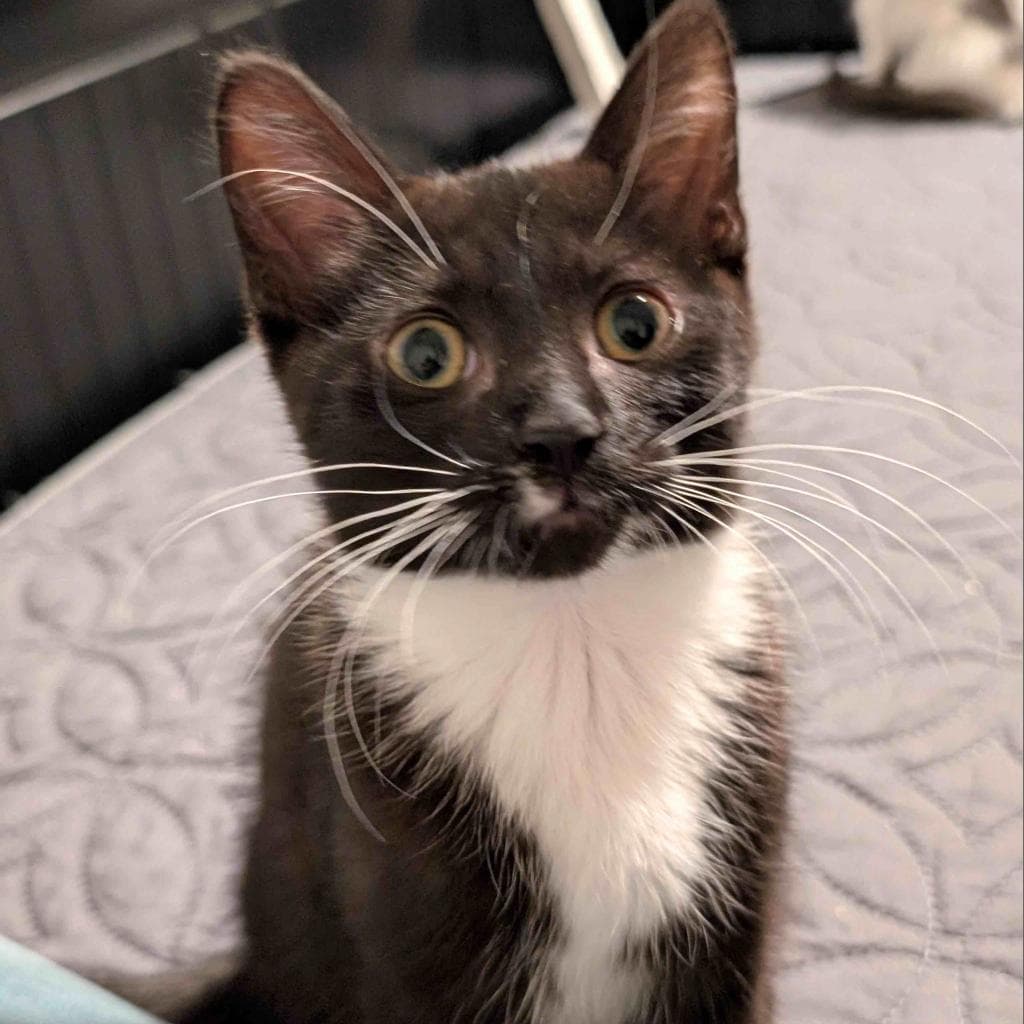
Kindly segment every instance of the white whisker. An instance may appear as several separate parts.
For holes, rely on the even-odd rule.
[[[846,538],[819,520],[783,504],[714,485],[689,482],[688,486],[696,487],[698,491],[709,490],[715,493],[731,495],[749,501],[775,508],[794,516],[816,527],[841,544],[862,561],[881,579],[903,609],[918,627],[928,643],[937,662],[948,676],[948,667],[935,641],[934,636],[916,609],[903,592],[877,562]]]
[[[799,390],[774,392],[764,397],[752,400],[699,422],[675,428],[667,435],[662,435],[663,443],[675,444],[696,433],[747,412],[793,399],[823,399],[830,395],[858,393],[879,394],[903,399],[940,412],[964,424],[997,447],[1016,468],[1020,469],[1020,462],[1007,446],[978,424],[947,406],[929,399],[898,390],[881,387],[850,385],[826,385]]]
[[[425,586],[442,565],[457,553],[471,534],[464,532],[483,511],[478,509],[453,528],[451,538],[438,543],[418,571],[400,615],[401,626],[399,632],[400,640],[411,653],[411,641],[416,606]],[[375,713],[375,746],[379,747],[381,742],[380,719],[380,692],[378,691]],[[345,669],[347,691],[349,667],[348,662]]]
[[[447,504],[483,487],[475,486],[452,491],[443,491],[351,517],[324,527],[297,542],[250,574],[231,591],[218,613],[207,626],[207,633],[216,632],[225,609],[229,609],[237,598],[255,579],[286,561],[301,549],[337,532],[370,520],[436,504]],[[398,523],[391,522],[363,532],[343,542],[333,545],[306,562],[254,605],[246,611],[229,636],[222,644],[210,667],[211,672],[220,662],[221,658],[249,621],[261,608],[283,591],[287,590],[302,576],[319,563],[335,557],[339,553],[367,538],[393,529]],[[198,665],[200,653],[198,649],[190,664],[193,668]]]
[[[867,385],[838,384],[840,385],[825,385],[788,393],[798,398],[825,399],[832,395],[854,394],[858,393],[882,395],[901,399],[940,413],[960,422],[990,442],[1017,468],[1021,468],[1020,460],[1002,441],[975,421],[967,417],[948,406],[926,397],[891,388]],[[870,403],[881,407],[906,411],[903,407],[893,403]],[[772,389],[750,389],[763,391],[771,397],[785,397],[785,393],[781,391],[772,392]]]
[[[645,97],[636,137],[619,188],[611,206],[594,237],[594,244],[603,245],[626,205],[640,170],[647,147],[656,109],[659,71],[658,62],[658,37],[652,33],[647,36],[649,41],[643,52],[647,59]],[[649,26],[655,18],[654,0],[646,0],[646,12]]]
[[[246,677],[243,688],[248,689],[263,661],[293,623],[319,598],[349,572],[377,557],[404,540],[434,526],[449,514],[446,509],[425,511],[419,507],[391,527],[391,531],[365,547],[348,553],[345,557],[320,569],[311,580],[305,581],[294,593],[278,618],[278,623],[269,637],[263,644]]]
[[[167,533],[173,533],[182,523],[186,522],[202,509],[248,490],[315,474],[351,470],[369,469],[388,470],[449,476],[459,476],[455,471],[391,463],[359,462],[357,463],[337,463],[320,466],[314,465],[298,470],[277,474],[243,483],[208,496],[195,503],[171,522],[156,533],[147,550],[158,544]]]
[[[848,502],[815,492],[782,484],[746,479],[738,480],[728,477],[688,476],[681,479],[687,484],[734,484],[739,483],[744,486],[759,487],[797,494],[838,508],[852,515],[883,533],[916,558],[937,581],[952,595],[953,587],[942,572],[915,546],[904,537],[877,519],[865,513],[854,505]],[[741,497],[744,493],[738,489],[728,492]],[[755,498],[751,500],[764,500]]]
[[[383,376],[379,376],[375,382],[374,388],[378,406],[388,425],[402,437],[423,450],[463,470],[468,470],[469,466],[462,462],[444,454],[427,444],[413,434],[397,419],[387,395],[385,382]]]
[[[424,251],[422,247],[385,213],[355,193],[340,187],[320,176],[306,172],[277,168],[248,168],[226,175],[199,189],[187,197],[186,201],[197,199],[234,180],[253,174],[275,175],[287,178],[298,178],[315,184],[342,197],[368,212],[400,239],[431,269],[438,270],[438,264]],[[418,218],[413,215],[414,224],[418,222]],[[444,263],[443,257],[438,261]]]
[[[751,548],[784,593],[801,621],[804,631],[813,647],[819,664],[823,663],[824,656],[805,609],[785,575],[768,555],[748,536],[696,503],[683,498],[677,494],[673,498],[692,511],[708,519],[721,528],[735,536]],[[711,543],[707,537],[680,516],[659,502],[658,505],[684,527],[707,543]],[[639,489],[655,495],[659,492],[641,486]]]
[[[406,567],[423,554],[430,551],[454,529],[450,514],[442,518],[440,526],[386,571],[378,587],[365,602],[365,611],[357,610],[351,617],[344,637],[334,648],[328,666],[324,700],[333,707],[336,703],[339,683],[343,678],[346,715],[350,729],[366,761],[381,781],[407,797],[412,796],[393,782],[381,769],[363,737],[356,713],[354,685],[354,662],[364,636],[368,610]],[[379,721],[375,721],[375,741],[379,744],[380,734]],[[375,710],[375,720],[379,718],[379,702],[380,694],[378,690],[378,703]],[[334,728],[337,729],[337,714],[334,715]]]
[[[765,514],[719,497],[694,491],[685,491],[681,494],[675,490],[657,489],[667,498],[686,498],[710,501],[717,506],[730,509],[749,516],[771,527],[795,543],[826,570],[837,582],[858,613],[872,628],[878,640],[880,650],[884,649],[883,636],[883,620],[873,600],[859,579],[839,557],[825,546],[798,529]],[[888,667],[883,662],[883,672]],[[698,509],[704,514],[704,510],[698,505]]]
[[[404,211],[437,262],[443,265],[447,262],[408,198],[389,172],[370,149],[363,142],[356,133],[352,132],[344,125],[337,125],[344,135],[377,174]]]
[[[739,458],[735,459],[702,459],[693,465],[706,464],[727,467],[744,466],[759,472],[795,480],[813,487],[821,486],[803,476],[770,467],[782,466],[810,471],[841,480],[862,488],[891,504],[909,517],[935,540],[958,566],[965,582],[976,582],[975,574],[957,548],[931,523],[915,510],[891,494],[855,476],[815,464],[776,459]],[[986,602],[994,620],[996,650],[1001,651],[1005,642],[1004,623],[993,603]]]
[[[487,554],[488,572],[492,575],[496,575],[498,570],[498,560],[500,556],[502,547],[507,547],[505,532],[508,525],[508,521],[513,513],[513,508],[511,504],[505,504],[494,517],[490,541]]]
[[[328,666],[324,695],[323,714],[325,728],[328,732],[328,744],[336,776],[344,773],[344,764],[337,733],[336,708],[339,685],[344,681],[345,708],[351,732],[367,762],[380,779],[400,792],[404,792],[385,775],[377,763],[362,734],[355,706],[353,659],[363,634],[368,613],[374,603],[408,565],[430,550],[456,528],[461,529],[465,521],[465,514],[454,526],[450,521],[450,515],[446,515],[445,522],[395,562],[361,602],[352,615],[346,635],[340,640]],[[360,820],[370,827],[371,834],[382,842],[387,842],[382,834],[363,815]],[[353,636],[351,629],[358,630]]]
[[[684,430],[692,424],[700,421],[702,417],[709,416],[715,412],[739,390],[739,385],[731,384],[723,389],[697,409],[652,439],[650,443],[652,447],[664,443],[667,437],[677,431]]]
[[[457,524],[458,528],[446,542],[438,544],[425,561],[418,572],[404,604],[400,618],[400,635],[408,644],[411,651],[411,638],[413,633],[415,610],[419,599],[430,580],[444,562],[450,557],[457,542],[461,546],[468,537],[463,535],[483,511],[479,509],[471,513],[467,513]]]
[[[520,273],[526,283],[532,287],[536,285],[533,274],[530,252],[529,224],[534,208],[540,197],[540,190],[535,189],[528,194],[524,200],[515,224],[515,230],[519,251],[519,261]]]
[[[269,502],[292,498],[310,497],[334,495],[371,495],[434,494],[438,492],[438,488],[405,488],[388,490],[364,489],[324,489],[297,491],[274,494],[231,504],[204,514],[180,527],[156,546],[145,558],[136,575],[133,584],[146,572],[150,564],[179,539],[204,523],[233,511]]]
[[[718,466],[744,466],[763,473],[795,480],[813,487],[821,486],[803,476],[767,467],[784,466],[811,471],[839,479],[862,488],[891,504],[910,518],[936,540],[957,564],[967,580],[973,578],[973,573],[959,552],[936,527],[912,508],[891,494],[857,477],[830,468],[788,460],[739,458],[741,459],[707,459],[700,462]]]
[[[708,457],[723,457],[773,451],[816,451],[824,453],[848,455],[866,458],[897,466],[929,479],[954,493],[989,517],[1020,544],[1022,538],[999,514],[962,489],[934,473],[919,466],[876,452],[847,447],[800,443],[771,442],[710,451],[691,456],[674,456],[651,464],[657,466],[672,466],[687,465]]]

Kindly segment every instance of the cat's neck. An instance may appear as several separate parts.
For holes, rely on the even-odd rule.
[[[467,742],[492,718],[499,705],[518,700],[512,681],[525,675],[553,681],[552,703],[578,699],[573,685],[598,686],[613,666],[636,677],[630,699],[654,702],[673,699],[681,669],[748,646],[757,611],[750,604],[755,563],[750,545],[737,534],[711,545],[695,543],[639,554],[619,553],[591,572],[565,579],[525,580],[455,572],[424,582],[411,572],[389,578],[386,570],[374,570],[346,583],[345,606],[359,611],[358,633],[375,648],[383,686],[392,680],[405,690],[415,679],[415,711],[426,719],[444,720]]]
[[[348,585],[347,606],[378,594],[356,629],[375,651],[374,684],[393,694],[407,710],[405,726],[439,744],[489,789],[499,807],[536,840],[567,942],[550,967],[565,1000],[544,1018],[562,1024],[626,1020],[643,999],[645,976],[620,962],[624,942],[649,940],[667,920],[684,918],[717,869],[705,838],[715,816],[707,787],[730,765],[723,737],[736,733],[730,707],[743,700],[743,681],[719,663],[748,647],[759,616],[753,599],[756,558],[737,534],[709,546],[693,543],[666,552],[617,557],[601,568],[572,579],[527,582],[453,574],[423,585],[407,574],[380,589],[386,577],[376,571]]]

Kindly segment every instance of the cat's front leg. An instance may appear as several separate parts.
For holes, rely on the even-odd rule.
[[[695,998],[682,998],[673,1002],[654,1001],[630,1024],[679,1024],[684,1021],[688,1024],[775,1024],[774,1000],[768,984],[758,985],[752,998],[742,982],[737,981],[735,992],[706,998],[698,991]]]
[[[699,928],[680,921],[673,927],[665,928],[645,951],[651,985],[642,1010],[629,1024],[774,1024],[776,1019],[769,950],[772,918],[771,901],[751,900],[759,911],[743,924],[721,920],[706,914]]]

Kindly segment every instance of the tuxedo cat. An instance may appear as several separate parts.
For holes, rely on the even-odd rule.
[[[224,182],[243,254],[249,315],[322,493],[323,528],[311,539],[267,677],[260,809],[253,828],[243,898],[247,943],[239,973],[187,1016],[190,1021],[347,1024],[769,1024],[773,878],[785,813],[785,694],[771,580],[737,512],[741,504],[727,454],[742,438],[744,393],[756,347],[745,269],[746,229],[738,191],[736,101],[728,36],[712,0],[678,0],[651,28],[580,155],[561,163],[513,171],[495,162],[457,173],[409,177],[392,168],[335,105],[291,65],[261,53],[232,54],[223,64],[216,119]],[[724,451],[716,475],[736,498],[723,500],[692,477],[695,459]]]

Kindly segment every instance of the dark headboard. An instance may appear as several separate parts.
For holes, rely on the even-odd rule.
[[[236,254],[223,200],[217,194],[189,203],[184,198],[217,176],[207,140],[207,113],[214,54],[233,45],[259,43],[289,54],[377,135],[389,152],[408,168],[473,161],[500,151],[572,102],[530,0],[298,0],[265,4],[264,15],[251,20],[252,3],[154,0],[142,6],[102,0],[52,0],[45,4],[8,0],[0,8],[0,492],[6,503],[240,338]]]
[[[217,176],[208,151],[206,117],[214,53],[241,42],[268,45],[291,55],[411,170],[433,162],[459,164],[495,154],[569,104],[570,97],[531,0],[262,0],[148,0],[144,5],[112,0],[6,0],[0,6],[0,507],[238,340],[237,261],[222,199],[215,195],[187,204],[185,197]],[[853,43],[843,0],[723,0],[742,50],[841,49]],[[621,46],[630,48],[646,27],[646,0],[602,0]]]
[[[856,39],[852,20],[849,14],[850,0],[718,0],[727,17],[740,53],[840,52],[856,47]],[[647,22],[649,0],[600,0],[621,47],[628,49],[640,38]],[[671,0],[655,0],[653,7],[659,13]]]

